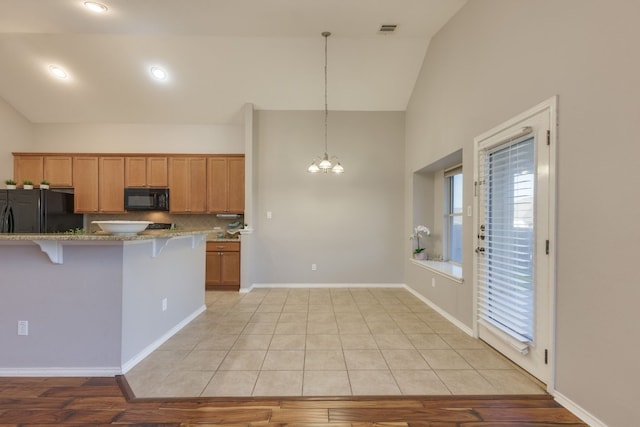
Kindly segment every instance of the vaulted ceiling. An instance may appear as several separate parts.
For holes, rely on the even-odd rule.
[[[324,31],[333,32],[328,41],[328,94],[330,110],[398,111],[406,108],[431,37],[463,6],[466,0],[96,0],[109,8],[104,14],[88,11],[83,0],[0,0],[0,96],[31,121],[37,123],[150,123],[223,124],[237,122],[243,104],[252,103],[259,109],[300,110],[324,109]],[[149,68],[155,65],[166,69],[168,77],[163,83],[150,78]],[[51,65],[61,66],[69,74],[66,79],[55,78],[48,70]],[[392,35],[381,35],[378,31],[382,24],[397,24],[397,30]]]

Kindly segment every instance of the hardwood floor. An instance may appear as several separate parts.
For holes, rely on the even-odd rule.
[[[363,426],[470,427],[587,426],[547,395],[525,396],[459,396],[336,398],[247,398],[241,399],[215,398],[133,399],[124,377],[110,378],[57,378],[0,378],[0,427],[89,426],[124,425],[173,427],[198,425],[269,426]]]

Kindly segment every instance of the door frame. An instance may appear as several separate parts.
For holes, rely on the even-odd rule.
[[[526,119],[548,110],[550,130],[548,138],[549,148],[549,163],[548,178],[549,182],[548,195],[548,218],[549,240],[548,271],[546,279],[548,283],[548,305],[549,317],[547,335],[549,339],[549,350],[548,354],[549,374],[546,391],[552,394],[555,389],[556,367],[555,351],[556,347],[556,281],[557,207],[557,176],[556,169],[558,133],[558,96],[556,95],[483,133],[474,138],[474,184],[477,188],[479,168],[477,154],[480,142],[500,133]],[[477,254],[473,253],[473,334],[475,338],[479,338],[478,305],[478,263]],[[479,201],[474,188],[473,248],[478,247],[478,239],[479,231],[478,227]]]

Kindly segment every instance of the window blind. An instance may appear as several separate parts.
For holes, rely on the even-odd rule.
[[[481,152],[479,168],[480,195],[480,221],[478,273],[479,291],[478,300],[480,317],[488,323],[500,329],[522,342],[532,342],[534,337],[534,318],[533,306],[534,296],[533,257],[535,253],[534,230],[535,154],[533,137],[530,135]]]

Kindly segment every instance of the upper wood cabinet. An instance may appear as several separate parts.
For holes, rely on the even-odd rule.
[[[124,157],[99,157],[99,211],[107,213],[119,213],[124,212],[124,174],[125,166]]]
[[[168,180],[167,157],[125,157],[125,187],[168,187]]]
[[[43,179],[49,181],[51,188],[68,188],[73,186],[72,175],[72,156],[46,155],[16,155],[14,158],[14,178],[20,186],[24,180],[31,180],[36,187]]]
[[[43,175],[45,180],[49,181],[51,187],[60,188],[66,188],[73,187],[72,158],[71,156],[56,156],[54,155],[50,156],[44,156]]]
[[[13,178],[20,187],[24,180],[31,180],[36,185],[42,181],[43,177],[43,156],[27,156],[22,155],[18,156],[14,156],[14,174]],[[10,176],[5,178],[11,178]]]
[[[95,213],[99,211],[98,193],[99,189],[99,177],[98,173],[99,163],[98,157],[86,157],[74,157],[73,160],[74,201],[74,210],[78,213]]]
[[[50,182],[51,188],[75,188],[75,210],[79,213],[124,213],[124,187],[157,187],[170,189],[170,212],[199,214],[206,213],[244,213],[245,185],[245,157],[240,154],[217,155],[213,154],[192,155],[184,154],[147,154],[63,153],[14,153],[14,178],[20,186],[24,180],[31,180],[36,186],[44,179]]]
[[[124,213],[124,157],[77,156],[73,158],[73,174],[75,211],[79,213]]]
[[[169,163],[170,213],[203,213],[207,212],[207,161],[206,157],[170,157]]]
[[[207,162],[208,211],[214,213],[244,213],[244,157],[208,157]]]

